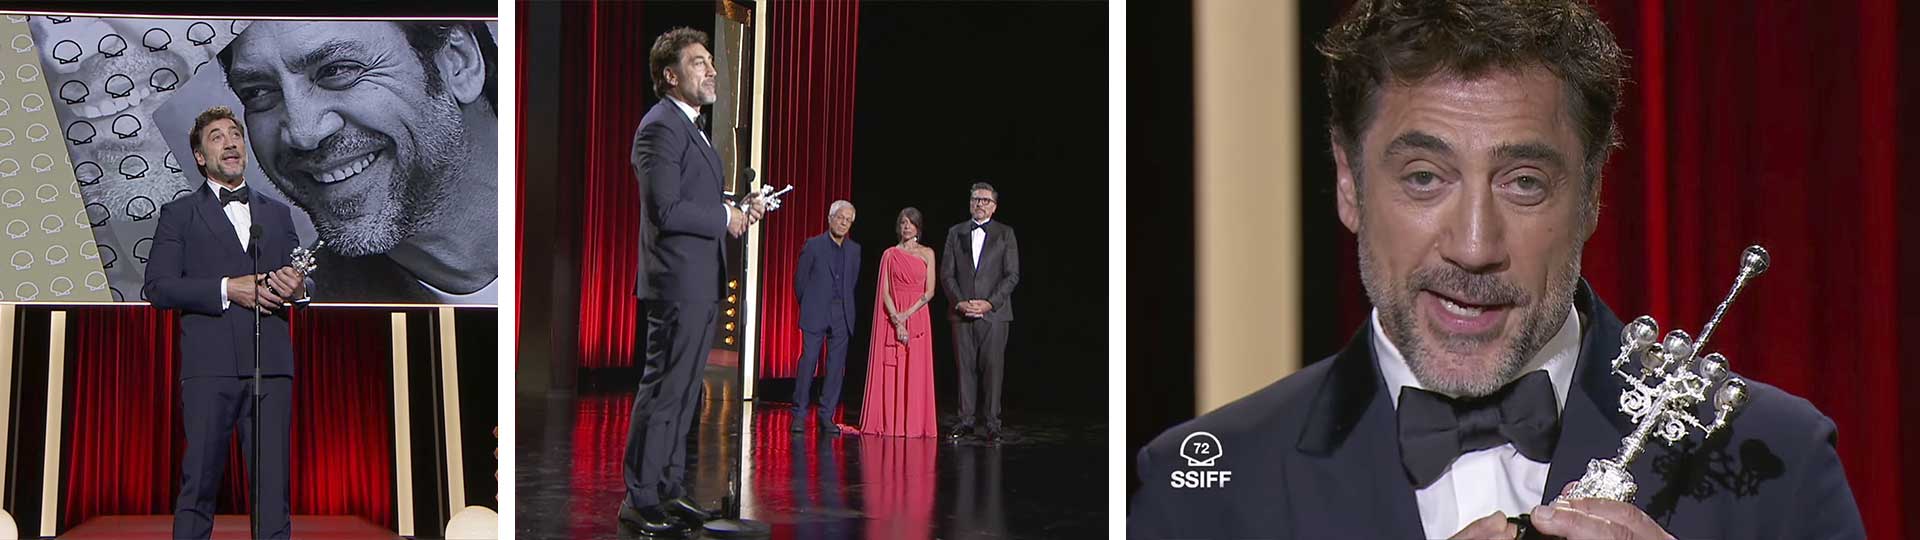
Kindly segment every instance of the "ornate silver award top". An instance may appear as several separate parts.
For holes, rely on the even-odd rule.
[[[1675,328],[1656,342],[1659,326],[1650,316],[1641,316],[1623,327],[1621,352],[1612,362],[1612,373],[1624,379],[1627,385],[1620,398],[1620,410],[1631,418],[1637,427],[1623,441],[1618,457],[1590,460],[1586,472],[1561,499],[1599,498],[1631,503],[1637,488],[1628,470],[1631,463],[1642,454],[1649,439],[1656,436],[1671,445],[1686,437],[1694,428],[1703,431],[1703,439],[1726,427],[1749,399],[1743,379],[1731,377],[1726,358],[1716,352],[1697,359],[1695,355],[1704,349],[1728,307],[1749,280],[1767,270],[1770,260],[1767,251],[1757,245],[1747,247],[1742,255],[1739,272],[1729,293],[1714,311],[1697,340]],[[1714,415],[1710,421],[1696,418],[1692,407],[1707,400],[1711,395]],[[1642,367],[1635,375],[1622,370],[1637,360]]]
[[[324,240],[318,240],[312,247],[302,247],[296,246],[290,253],[290,266],[304,276],[310,276],[318,267],[315,257],[317,251],[326,245]]]

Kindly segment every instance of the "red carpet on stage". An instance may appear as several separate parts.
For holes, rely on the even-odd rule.
[[[98,517],[87,521],[62,535],[64,539],[105,539],[120,540],[165,539],[172,537],[172,515],[152,515],[130,516],[118,515]],[[396,539],[397,534],[356,516],[292,516],[294,536],[305,539],[340,540]],[[240,540],[249,537],[249,522],[245,515],[220,515],[215,518],[213,540]]]

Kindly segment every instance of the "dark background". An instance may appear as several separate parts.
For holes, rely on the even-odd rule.
[[[995,219],[1015,228],[1019,244],[1021,278],[1012,300],[1015,315],[1006,355],[1002,409],[1009,425],[1017,429],[1022,413],[1045,411],[1104,421],[1107,408],[1107,141],[1106,6],[1095,2],[939,3],[868,2],[861,5],[856,99],[853,196],[859,215],[851,237],[863,245],[863,267],[856,300],[863,307],[849,356],[845,398],[858,403],[864,375],[879,257],[896,240],[893,224],[902,208],[916,206],[924,216],[922,242],[940,252],[948,227],[968,220],[968,189],[975,180],[989,181],[1001,194]],[[956,372],[945,290],[937,290],[932,305],[937,402],[944,419],[957,405]],[[825,216],[794,216],[795,226],[825,228]]]

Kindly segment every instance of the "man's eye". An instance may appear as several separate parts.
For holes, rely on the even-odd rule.
[[[1507,191],[1517,203],[1530,206],[1539,204],[1545,201],[1549,188],[1548,182],[1539,176],[1529,175],[1520,175],[1507,182]]]
[[[365,71],[365,67],[355,64],[342,62],[327,65],[320,68],[316,73],[316,80],[320,85],[329,89],[337,90],[348,86]]]
[[[1439,176],[1429,171],[1416,171],[1405,176],[1403,180],[1407,183],[1416,187],[1425,188],[1430,187],[1440,181]]]
[[[270,110],[279,104],[279,92],[277,88],[262,86],[240,88],[236,93],[244,108],[249,111],[261,111]]]

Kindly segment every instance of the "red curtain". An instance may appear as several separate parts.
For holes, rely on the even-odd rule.
[[[578,354],[581,368],[633,366],[638,304],[633,294],[637,267],[638,193],[630,162],[632,136],[654,97],[648,70],[647,53],[653,37],[640,32],[640,2],[595,2],[564,6],[564,49],[562,74],[567,78],[561,85],[562,136],[567,147],[583,149],[585,159],[559,177],[579,179],[579,303]]]
[[[793,378],[802,345],[792,281],[800,249],[807,238],[825,231],[826,211],[833,200],[850,198],[853,168],[852,162],[859,10],[858,1],[839,2],[784,2],[767,4],[773,9],[767,53],[769,65],[766,138],[769,164],[764,179],[777,186],[795,185],[779,213],[766,224],[762,255],[759,378]]]
[[[1709,348],[1724,352],[1738,372],[1809,400],[1839,425],[1838,449],[1871,538],[1904,537],[1900,441],[1902,417],[1900,358],[1913,352],[1899,347],[1896,331],[1899,232],[1920,223],[1897,212],[1896,79],[1900,60],[1894,1],[1716,3],[1645,0],[1599,0],[1598,9],[1632,59],[1631,81],[1619,117],[1625,145],[1614,153],[1606,169],[1599,229],[1584,249],[1583,274],[1622,319],[1651,314],[1666,328],[1697,331],[1729,288],[1742,247],[1760,243],[1772,253],[1773,264],[1732,307]],[[1347,305],[1340,311],[1352,326],[1360,324],[1367,311],[1349,244],[1343,257]]]
[[[64,531],[96,516],[172,514],[179,478],[179,459],[185,443],[178,416],[176,318],[172,314],[144,306],[82,307],[70,310],[68,327],[74,343],[67,379],[65,450],[66,483],[61,488],[60,529]],[[293,327],[297,371],[290,458],[293,514],[356,515],[388,528],[395,527],[389,330],[385,311],[332,309],[296,311]],[[240,461],[244,449],[235,441],[217,512],[246,513],[247,480]]]

